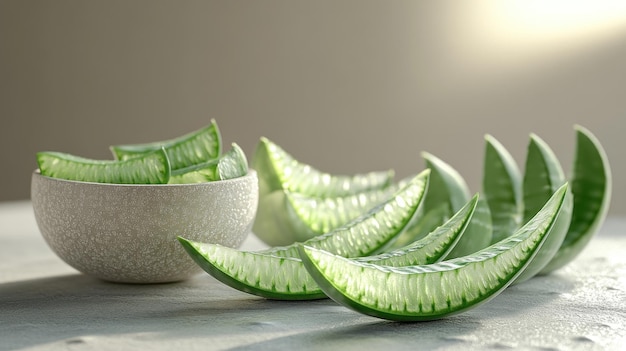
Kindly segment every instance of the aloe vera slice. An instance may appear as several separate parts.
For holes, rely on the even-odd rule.
[[[168,184],[180,184],[199,183],[221,180],[217,171],[218,159],[216,159],[172,171]]]
[[[159,149],[163,147],[167,153],[173,170],[187,167],[191,165],[203,163],[218,158],[221,153],[221,136],[217,124],[215,120],[211,120],[211,123],[205,127],[173,139],[141,144],[115,145],[110,148],[116,158],[120,160],[125,160],[131,158]]]
[[[423,205],[420,209],[420,215],[415,217],[415,222],[410,224],[405,232],[400,235],[393,248],[397,248],[406,245],[413,241],[422,238],[447,220],[466,203],[470,200],[469,189],[466,182],[457,170],[441,159],[427,152],[423,152],[422,156],[426,162],[426,167],[431,170],[431,174]],[[477,251],[491,244],[491,217],[487,203],[484,199],[479,199],[476,210],[468,227],[458,243],[449,255],[453,257],[463,256]]]
[[[498,242],[515,231],[522,223],[523,204],[522,193],[522,177],[521,172],[512,156],[499,141],[490,135],[485,135],[485,151],[483,173],[483,192],[486,198],[489,208],[491,214],[493,233],[492,243]]]
[[[363,262],[374,263],[378,265],[392,266],[396,267],[429,264],[434,263],[446,258],[458,242],[475,212],[476,206],[478,202],[478,196],[477,194],[446,222],[421,239],[414,242],[404,247],[391,251],[384,252],[376,255],[355,258],[356,261]]]
[[[554,153],[546,142],[535,134],[531,132],[527,153],[523,182],[524,221],[529,221],[541,208],[543,203],[549,199],[553,192],[567,182],[559,161]],[[572,197],[571,190],[567,190],[561,212],[548,238],[529,267],[515,280],[514,285],[523,282],[538,274],[552,259],[562,244],[569,227],[572,214]]]
[[[246,175],[248,171],[248,163],[244,152],[238,144],[232,143],[231,149],[217,159],[175,170],[173,170],[169,181],[170,184],[178,184],[206,182],[230,179],[240,177]]]
[[[253,166],[257,171],[263,186],[260,190],[263,194],[278,190],[285,190],[320,197],[336,197],[354,194],[373,189],[388,187],[392,182],[394,175],[393,170],[344,175],[332,174],[320,171],[310,165],[300,162],[275,143],[262,136],[257,146],[253,160]]]
[[[95,160],[66,153],[46,151],[37,153],[36,157],[41,174],[46,176],[63,179],[90,182],[125,184],[160,184],[167,183],[170,177],[170,166],[168,157],[163,149],[158,149],[139,157],[123,161],[109,160]]]
[[[273,299],[295,300],[318,299],[325,296],[306,271],[299,258],[297,244],[256,252],[248,252],[208,243],[201,243],[179,238],[181,244],[198,265],[215,278],[233,288],[256,295]],[[423,171],[403,188],[399,190],[393,198],[377,206],[369,212],[336,230],[306,241],[308,245],[325,249],[338,254],[352,257],[370,255],[384,248],[406,225],[414,214],[422,199],[430,171]]]
[[[512,235],[499,242],[471,255],[428,265],[397,267],[382,266],[341,257],[325,251],[304,245],[300,246],[300,254],[306,268],[323,291],[336,302],[360,313],[385,319],[403,321],[423,321],[439,319],[475,308],[497,296],[530,264],[549,235],[550,230],[558,218],[567,188],[564,184],[549,200],[541,210],[528,222]]]
[[[563,243],[548,265],[542,269],[541,274],[547,274],[564,266],[575,258],[585,247],[598,230],[606,218],[611,199],[612,179],[611,170],[606,153],[598,139],[588,129],[576,124],[576,150],[570,182],[573,196],[573,205],[571,221]]]
[[[386,188],[393,184],[394,173],[392,170],[344,175],[332,174],[320,171],[313,167],[296,159],[275,143],[262,136],[257,146],[251,165],[257,172],[259,179],[259,201],[257,213],[252,230],[259,239],[271,246],[288,245],[298,241],[306,240],[316,235],[316,231],[301,225],[302,218],[295,217],[286,194],[289,193],[318,198],[332,198],[345,197],[370,191]],[[347,212],[343,217],[352,217]],[[304,223],[310,225],[313,223]]]
[[[244,176],[248,173],[248,164],[246,156],[244,152],[238,144],[232,143],[231,149],[218,160],[217,171],[220,180],[232,179]]]
[[[321,234],[329,232],[343,225],[367,212],[378,204],[392,197],[398,186],[393,185],[383,189],[377,189],[366,191],[356,194],[339,197],[321,198],[303,194],[285,191],[285,203],[286,215],[289,219],[288,221],[296,237],[296,241],[304,241]]]

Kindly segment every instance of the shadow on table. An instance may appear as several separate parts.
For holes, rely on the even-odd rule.
[[[0,349],[14,349],[57,342],[70,344],[85,343],[103,337],[113,337],[145,333],[168,333],[189,327],[207,336],[213,333],[211,326],[217,326],[222,319],[227,319],[236,311],[242,315],[246,311],[262,311],[272,307],[263,300],[231,289],[206,276],[177,283],[141,285],[109,283],[80,274],[59,276],[0,284]],[[194,329],[202,326],[201,330]]]
[[[419,341],[421,346],[448,344],[461,342],[464,336],[479,328],[483,319],[519,313],[538,305],[548,304],[560,294],[571,290],[574,284],[562,276],[538,277],[518,286],[511,287],[491,301],[467,313],[437,321],[423,323],[394,323],[362,315],[345,308],[328,299],[295,302],[267,300],[240,292],[222,284],[206,274],[180,283],[143,285],[109,283],[80,274],[69,275],[0,284],[0,348],[13,349],[53,343],[71,344],[101,342],[107,338],[141,338],[142,334],[149,333],[151,342],[162,342],[200,339],[213,340],[229,338],[234,341],[229,345],[243,345],[236,350],[252,350],[273,349],[296,345],[340,345],[351,340],[353,344],[383,347],[394,339]]]
[[[337,323],[334,315],[321,319],[329,322],[325,327],[318,325],[314,328],[303,330],[299,333],[281,336],[260,342],[251,342],[245,345],[230,348],[229,351],[292,349],[318,349],[335,348],[345,350],[382,349],[404,350],[427,349],[443,349],[454,346],[458,348],[469,347],[476,330],[483,328],[484,321],[491,318],[511,320],[518,314],[533,313],[528,311],[549,304],[561,294],[570,292],[574,287],[574,283],[565,277],[558,275],[552,275],[548,277],[537,277],[522,284],[512,286],[490,301],[464,313],[433,321],[423,322],[394,322],[361,315],[356,312],[344,308],[343,321]],[[294,320],[301,320],[299,316],[294,316]]]

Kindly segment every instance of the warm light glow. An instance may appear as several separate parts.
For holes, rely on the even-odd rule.
[[[512,81],[532,71],[537,72],[546,67],[551,67],[554,62],[566,62],[572,58],[592,52],[598,47],[616,40],[623,42],[626,37],[626,0],[486,0],[482,1],[455,2],[453,15],[447,20],[445,42],[450,56],[454,58],[446,68],[446,76],[440,77],[431,84],[433,90],[439,89],[467,91],[467,87],[460,85],[459,81],[467,82],[468,86],[479,80],[483,82],[495,82]],[[453,60],[462,60],[462,66]]]
[[[565,40],[572,39],[578,41],[582,39],[592,39],[607,33],[618,28],[626,27],[626,1],[622,0],[526,0],[524,1],[497,1],[489,5],[488,21],[492,21],[495,30],[522,38],[533,39],[561,39]]]

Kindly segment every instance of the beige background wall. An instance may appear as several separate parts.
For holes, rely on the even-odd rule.
[[[151,141],[174,137],[206,125],[211,117],[217,120],[226,144],[236,141],[250,157],[260,136],[270,137],[302,161],[327,171],[341,173],[394,168],[400,177],[423,169],[420,151],[428,151],[444,159],[463,174],[474,192],[480,190],[484,133],[491,133],[502,142],[522,166],[529,132],[535,132],[549,143],[569,171],[574,145],[573,123],[589,127],[602,141],[611,159],[615,178],[612,213],[626,214],[624,147],[626,120],[626,11],[623,5],[609,10],[571,7],[551,8],[536,7],[536,1],[517,2],[375,1],[358,0],[300,1],[36,1],[0,0],[0,151],[3,160],[0,175],[0,202],[29,198],[30,173],[36,167],[35,152],[42,150],[63,151],[94,158],[110,158],[109,144]]]

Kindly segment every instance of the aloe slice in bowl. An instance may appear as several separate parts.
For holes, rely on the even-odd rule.
[[[482,185],[484,194],[488,203],[492,221],[493,231],[492,243],[502,240],[506,235],[510,235],[521,225],[523,209],[522,188],[522,177],[521,172],[512,156],[499,141],[490,135],[485,135],[485,150]]]
[[[230,150],[219,159],[217,167],[217,171],[220,180],[223,180],[237,178],[246,175],[248,172],[248,164],[246,156],[244,152],[238,144],[232,143]]]
[[[245,176],[248,172],[248,166],[247,159],[244,152],[238,144],[232,143],[231,149],[217,159],[174,170],[172,172],[169,183],[172,184],[197,183],[230,179]]]
[[[162,184],[168,182],[171,172],[169,160],[164,150],[161,148],[143,155],[139,157],[123,161],[109,160],[95,160],[66,153],[46,151],[38,152],[36,156],[39,169],[42,175],[57,178],[80,181],[106,183],[129,184]]]
[[[541,210],[528,222],[515,233],[499,242],[471,255],[428,265],[397,267],[382,266],[346,258],[315,248],[304,245],[300,246],[300,254],[306,268],[323,291],[331,298],[342,305],[364,314],[390,320],[407,321],[424,321],[438,319],[463,312],[481,305],[501,293],[531,262],[547,238],[560,213],[567,188],[566,184],[554,193]]]
[[[411,242],[422,238],[448,219],[470,199],[469,187],[458,171],[441,159],[427,152],[423,152],[422,156],[426,162],[426,167],[431,170],[431,174],[426,195],[419,216],[415,216],[415,221],[408,226],[406,231],[400,235],[393,248],[397,248],[406,245]],[[487,204],[484,199],[479,199],[476,210],[463,236],[449,255],[453,257],[463,256],[481,249],[489,245],[491,241],[491,218]]]
[[[131,158],[159,149],[163,147],[167,153],[173,170],[187,167],[191,165],[203,163],[218,158],[221,153],[221,136],[217,124],[215,120],[211,120],[210,124],[200,129],[172,139],[140,144],[116,145],[111,146],[110,148],[115,157],[120,160],[125,160]]]
[[[168,184],[184,184],[208,182],[221,180],[217,171],[218,159],[212,160],[172,171]]]
[[[178,239],[193,260],[208,273],[225,284],[239,290],[271,299],[297,300],[316,299],[326,297],[306,271],[299,258],[297,244],[284,247],[273,248],[259,252],[249,252],[231,249],[214,244],[196,242],[182,238]],[[380,204],[364,215],[333,231],[306,241],[308,245],[323,248],[338,254],[352,257],[370,255],[383,249],[408,223],[422,200],[429,174],[427,170],[418,175],[389,200]]]
[[[585,247],[598,230],[606,218],[611,199],[612,179],[611,171],[607,156],[600,142],[593,133],[580,125],[576,125],[576,149],[572,172],[570,179],[571,189],[573,196],[573,205],[571,221],[566,235],[562,244],[556,254],[548,264],[540,273],[547,274],[564,266],[575,258]]]
[[[532,218],[552,194],[557,189],[567,182],[559,161],[554,153],[546,142],[535,134],[531,132],[527,153],[523,181],[524,222]],[[514,284],[522,283],[536,275],[549,263],[559,249],[565,237],[570,223],[572,212],[572,195],[570,189],[566,193],[561,213],[550,233],[549,237],[539,251],[536,257],[526,270],[515,280]]]

